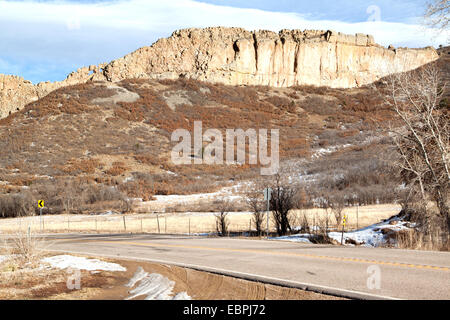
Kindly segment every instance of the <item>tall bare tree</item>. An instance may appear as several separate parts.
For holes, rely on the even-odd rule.
[[[273,213],[273,217],[277,231],[277,234],[281,236],[287,234],[288,231],[292,232],[290,221],[290,210],[296,207],[296,201],[295,197],[297,193],[297,188],[294,187],[287,182],[282,181],[281,177],[278,173],[275,177],[275,183],[272,187],[272,191],[270,203],[270,209]]]
[[[331,201],[330,205],[336,221],[336,230],[337,228],[338,230],[341,225],[343,217],[343,212],[345,205],[345,199],[342,197],[334,197]]]
[[[266,209],[266,202],[263,198],[263,191],[262,193],[263,188],[261,185],[260,187],[256,187],[249,190],[245,193],[245,197],[247,205],[252,212],[253,217],[252,218],[252,222],[256,229],[258,236],[262,234],[263,229],[264,213]]]
[[[215,214],[216,220],[216,227],[217,231],[220,236],[226,236],[228,233],[228,229],[229,223],[227,215],[231,210],[231,203],[227,200],[223,200],[223,199],[218,201],[217,206],[217,210],[218,208],[219,212]]]
[[[403,180],[410,186],[417,187],[425,205],[430,200],[435,202],[438,209],[438,217],[446,226],[446,232],[450,231],[449,207],[448,202],[449,198],[450,166],[449,162],[450,124],[449,102],[442,98],[445,91],[445,84],[442,80],[439,69],[434,65],[429,65],[413,72],[392,74],[387,80],[387,102],[398,117],[402,126],[392,130],[394,139],[400,158],[398,162]],[[429,223],[436,217],[429,217]]]
[[[450,5],[450,1],[446,0],[434,0],[430,3],[428,3],[426,12],[425,17],[426,24],[430,26],[441,30],[445,30],[449,28]]]

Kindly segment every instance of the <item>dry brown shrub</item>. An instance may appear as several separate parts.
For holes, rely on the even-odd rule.
[[[340,137],[351,137],[357,135],[359,132],[360,131],[355,129],[351,129],[349,130],[339,131],[338,134]]]
[[[67,174],[75,175],[81,173],[85,173],[90,174],[94,173],[96,169],[100,164],[98,160],[96,159],[75,159],[71,158],[73,159],[68,160],[64,166],[63,167],[59,167],[60,170]]]
[[[43,244],[43,239],[35,235],[29,230],[27,231],[19,231],[12,235],[7,237],[4,241],[4,246],[7,250],[8,254],[13,256],[13,260],[17,261],[21,266],[26,265],[38,266],[40,261],[39,261],[42,254]]]
[[[161,164],[161,160],[156,156],[150,155],[134,155],[134,158],[138,161],[144,164],[157,165]]]
[[[111,167],[107,170],[104,172],[109,175],[116,176],[120,175],[127,171],[128,169],[123,162],[114,162]]]

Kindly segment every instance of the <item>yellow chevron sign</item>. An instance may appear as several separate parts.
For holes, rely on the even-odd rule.
[[[38,206],[39,208],[43,208],[44,206],[44,200],[38,200]]]

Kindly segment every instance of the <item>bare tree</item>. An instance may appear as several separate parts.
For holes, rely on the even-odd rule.
[[[77,192],[75,184],[73,180],[68,180],[64,181],[60,181],[60,190],[62,190],[60,196],[61,201],[63,205],[64,211],[66,213],[68,213],[74,210],[74,208],[77,204]]]
[[[249,190],[245,193],[245,197],[247,205],[252,211],[252,222],[256,229],[258,236],[262,234],[263,223],[264,219],[264,213],[266,209],[266,203],[263,198],[262,187],[256,188]]]
[[[318,218],[318,224],[319,228],[320,234],[326,238],[328,238],[328,234],[330,222],[331,206],[331,201],[329,197],[324,195],[319,198],[318,203],[319,207],[323,209],[325,214],[324,216]]]
[[[220,200],[217,205],[217,210],[218,208],[219,212],[215,214],[216,220],[216,229],[219,235],[222,236],[226,236],[228,233],[228,229],[229,223],[228,218],[227,216],[231,208],[231,204],[226,200]]]
[[[291,209],[295,208],[295,196],[298,190],[287,182],[283,182],[279,174],[276,174],[276,180],[275,184],[272,188],[272,191],[270,203],[270,208],[273,213],[273,218],[275,222],[277,233],[280,236],[287,234],[288,231],[292,233],[290,222],[290,218],[289,214]]]
[[[450,229],[448,198],[450,175],[449,155],[450,133],[450,116],[448,102],[442,99],[445,89],[445,83],[442,82],[439,70],[435,65],[429,65],[413,72],[392,74],[387,80],[387,102],[398,117],[402,126],[391,130],[399,156],[398,166],[403,180],[408,186],[417,187],[426,211],[426,204],[430,200],[436,204],[438,217],[446,226],[446,234]],[[436,216],[430,216],[426,221],[430,224],[435,220]],[[423,214],[431,214],[429,211]]]
[[[120,202],[120,210],[122,214],[130,213],[132,210],[132,199],[129,198],[125,195],[121,195]]]
[[[440,30],[444,30],[448,29],[449,25],[450,7],[450,2],[447,0],[434,0],[430,3],[428,3],[427,8],[425,15],[426,24],[432,27]]]
[[[300,222],[301,228],[301,232],[303,233],[310,234],[311,230],[310,228],[310,224],[307,217],[306,216],[305,212],[303,212]]]
[[[331,202],[330,204],[331,210],[334,215],[336,222],[336,227],[338,230],[342,222],[343,216],[343,210],[345,206],[345,199],[342,197],[335,197]]]

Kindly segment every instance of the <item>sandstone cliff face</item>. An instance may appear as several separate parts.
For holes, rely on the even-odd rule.
[[[19,110],[26,104],[33,101],[37,100],[38,98],[35,87],[30,81],[27,81],[20,77],[14,76],[4,75],[0,74],[0,118],[3,118],[14,112]]]
[[[285,87],[295,85],[310,85],[346,88],[355,87],[371,83],[390,73],[408,71],[437,59],[438,55],[432,47],[421,49],[388,49],[375,44],[372,36],[363,34],[347,35],[331,31],[301,30],[282,30],[278,34],[270,31],[260,31],[252,32],[239,28],[218,28],[186,29],[174,32],[169,38],[161,39],[149,47],[144,47],[110,63],[82,68],[70,74],[65,81],[50,83],[41,83],[35,86],[23,79],[7,76],[0,77],[0,118],[30,102],[60,87],[90,81],[119,81],[129,78],[145,78],[174,79],[182,77],[231,85],[265,85],[279,87]]]

